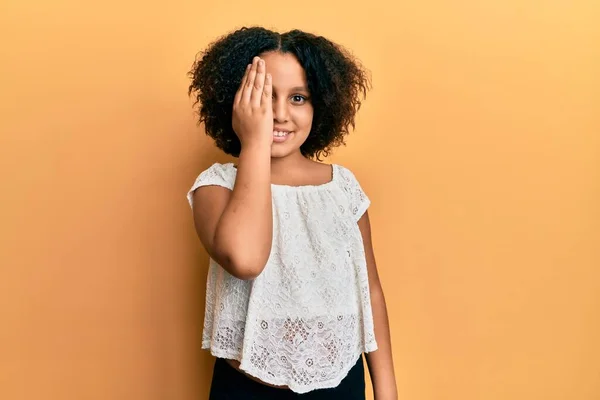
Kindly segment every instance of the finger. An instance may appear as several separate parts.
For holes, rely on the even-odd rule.
[[[248,75],[242,96],[241,102],[249,102],[250,100],[252,91],[254,86],[254,82],[257,70],[258,57],[255,57]]]
[[[257,71],[257,67],[259,59],[259,57],[254,57],[246,80],[242,94],[242,98],[241,101],[248,102],[250,101],[256,75]]]
[[[234,104],[238,104],[242,96],[243,90],[245,86],[250,68],[252,64],[248,64],[241,80],[240,86],[239,86],[234,98]]]
[[[257,73],[255,79],[251,96],[251,102],[254,106],[259,107],[261,103],[261,101],[265,80],[265,75],[266,73],[264,60],[259,60],[257,69]]]
[[[261,105],[268,108],[272,107],[272,94],[273,90],[272,83],[272,78],[271,74],[266,74],[264,88],[262,94],[262,98]]]

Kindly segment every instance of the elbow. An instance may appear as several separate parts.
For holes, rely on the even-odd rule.
[[[241,269],[243,270],[238,271],[234,276],[239,279],[247,281],[256,279],[260,274],[262,271]]]
[[[231,275],[242,280],[251,280],[256,278],[261,274],[265,267],[271,252],[271,243],[266,244],[252,243],[246,240],[242,241],[230,238],[225,241],[219,240],[219,237],[215,236],[213,249],[217,257],[215,260]]]
[[[257,278],[261,274],[265,267],[265,263],[239,262],[234,262],[230,264],[230,274],[239,279],[244,280],[252,280]]]
[[[231,275],[241,280],[252,280],[258,277],[264,269],[266,265],[267,259],[258,256],[254,257],[243,257],[238,254],[223,254],[217,262]]]

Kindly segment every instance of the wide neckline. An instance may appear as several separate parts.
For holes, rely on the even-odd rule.
[[[304,189],[308,190],[313,189],[323,189],[328,187],[332,185],[337,179],[338,172],[337,168],[337,164],[331,163],[333,164],[325,164],[331,166],[332,171],[331,172],[331,180],[327,182],[321,184],[315,185],[301,185],[293,186],[295,185],[275,184],[271,183],[271,187],[284,190],[300,190]],[[237,168],[232,161],[228,165],[237,175]]]

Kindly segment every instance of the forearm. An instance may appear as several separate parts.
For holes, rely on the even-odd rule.
[[[270,161],[270,146],[258,145],[242,149],[239,157],[235,185],[229,201],[219,221],[215,234],[215,245],[239,273],[246,278],[252,278],[260,274],[266,263],[271,250],[272,240],[272,207]]]
[[[384,294],[382,290],[372,290],[371,297],[371,301],[373,313],[375,336],[378,347],[376,351],[366,354],[367,363],[372,381],[376,400],[396,400],[398,397],[393,363],[389,322]]]

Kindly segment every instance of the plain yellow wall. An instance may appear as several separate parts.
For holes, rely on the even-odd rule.
[[[361,111],[356,132],[329,160],[351,167],[372,199],[371,213],[375,250],[388,304],[400,398],[414,400],[599,400],[600,396],[600,6],[596,1],[452,1],[360,2],[309,0],[300,2],[252,1],[64,1],[4,0],[0,6],[0,134],[0,228],[0,398],[4,400],[70,399],[103,400],[206,400],[213,358],[199,349],[208,258],[195,235],[185,193],[199,172],[214,162],[229,160],[217,153],[196,123],[187,94],[187,73],[197,52],[218,36],[240,26],[258,24],[284,31],[295,27],[322,34],[350,48],[372,72],[374,88]]]

